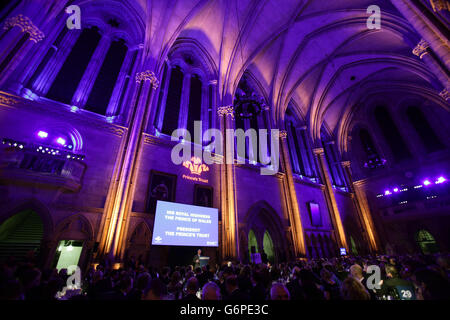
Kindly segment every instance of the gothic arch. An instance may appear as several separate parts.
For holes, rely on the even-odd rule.
[[[286,259],[285,255],[288,247],[285,235],[283,223],[276,211],[265,201],[261,200],[252,205],[247,212],[242,221],[246,224],[243,230],[246,235],[248,235],[249,231],[253,230],[257,239],[259,249],[262,250],[264,233],[268,231],[272,239],[275,250],[275,259],[282,260]],[[242,251],[240,255],[243,255]]]
[[[25,210],[32,210],[38,214],[42,221],[44,231],[43,240],[47,240],[51,239],[54,235],[54,225],[53,221],[52,216],[49,210],[43,203],[36,199],[30,199],[22,202],[18,205],[12,205],[5,207],[0,214],[0,224],[16,214]]]
[[[94,241],[94,232],[91,224],[87,218],[81,213],[77,213],[65,219],[59,223],[56,228],[56,233],[55,235],[57,240],[71,240]]]

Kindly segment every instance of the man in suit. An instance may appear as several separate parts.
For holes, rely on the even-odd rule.
[[[201,253],[202,253],[201,249],[198,249],[197,253],[194,257],[193,260],[194,270],[199,267],[200,267],[200,261]]]

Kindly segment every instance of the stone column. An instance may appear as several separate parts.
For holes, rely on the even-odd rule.
[[[446,72],[436,60],[434,56],[430,54],[430,47],[428,43],[423,38],[416,46],[412,51],[413,54],[417,56],[424,61],[424,62],[430,69],[433,73],[439,80],[444,88],[447,92],[450,88],[449,82],[449,78]],[[446,100],[448,100],[444,96],[440,95]]]
[[[443,65],[449,70],[450,66],[450,52],[448,35],[444,34],[433,22],[429,20],[427,16],[410,0],[390,0],[393,4],[430,46]]]
[[[29,38],[18,49],[14,56],[8,61],[4,60],[0,63],[4,64],[0,73],[0,87],[3,87],[8,78],[23,60],[28,52],[34,44],[44,39],[45,35],[36,25],[34,25],[30,18],[21,14],[17,15],[17,16],[8,18],[5,22],[4,27],[5,30],[9,30],[5,36],[0,42],[0,57],[7,59],[9,54],[11,53],[20,42],[25,33],[29,33]]]
[[[234,138],[228,137],[227,134],[227,129],[233,129],[234,114],[234,110],[233,106],[223,106],[218,108],[218,115],[220,118],[220,129],[224,138],[223,149],[223,164],[220,165],[221,206],[222,218],[222,258],[224,259],[228,258],[235,259],[239,257],[238,219],[235,204],[235,177],[233,159],[234,161],[234,156],[231,152],[231,147],[227,143],[228,139],[234,144]]]
[[[378,252],[379,246],[377,242],[377,237],[375,228],[369,208],[365,204],[364,202],[366,198],[364,190],[360,188],[357,192],[355,187],[353,181],[350,164],[350,161],[344,161],[340,163],[342,166],[349,191],[352,193],[352,197],[360,219],[366,240],[372,253]]]
[[[117,113],[119,106],[120,99],[122,92],[124,89],[125,82],[128,75],[128,70],[130,70],[133,57],[137,50],[132,50],[128,49],[123,62],[116,82],[107,109],[106,116],[113,116]]]
[[[164,82],[164,83],[165,84],[160,87],[160,90],[164,90],[162,92],[162,96],[160,104],[158,108],[155,109],[159,109],[159,113],[155,114],[155,130],[161,131],[164,117],[164,113],[168,94],[172,70],[170,63],[167,59],[166,61],[167,67],[167,71],[164,79],[160,80]]]
[[[87,101],[101,67],[109,48],[112,41],[111,37],[107,34],[103,34],[101,38],[81,79],[76,90],[72,99],[72,104],[80,108],[84,107]]]
[[[71,51],[81,33],[80,30],[72,30],[71,32],[67,32],[60,44],[59,48],[53,55],[41,73],[36,79],[29,89],[31,89],[31,91],[39,96],[45,96],[51,87],[57,75]]]
[[[325,197],[327,201],[330,213],[335,230],[337,233],[337,237],[338,243],[340,247],[344,247],[348,251],[344,229],[334,194],[330,174],[328,171],[327,165],[323,148],[314,148],[313,151],[317,164],[319,170],[319,174],[323,183],[325,186]]]
[[[131,104],[133,106],[127,132],[123,139],[119,153],[116,160],[115,168],[109,190],[105,207],[104,219],[102,221],[102,227],[103,233],[100,239],[99,254],[103,255],[107,254],[111,257],[120,260],[123,256],[129,213],[133,199],[134,185],[133,183],[137,169],[142,147],[142,134],[149,116],[149,111],[151,107],[155,89],[160,85],[153,72],[147,70],[136,74],[136,84],[134,88],[134,94]]]
[[[183,83],[181,97],[180,106],[180,110],[178,122],[178,128],[181,128],[186,129],[187,127],[187,122],[189,109],[190,87],[191,79],[191,75],[190,73],[186,73],[184,74]],[[193,133],[191,132],[190,132],[192,140],[193,138]]]
[[[290,228],[292,241],[294,248],[294,256],[297,257],[306,256],[305,238],[304,235],[298,201],[294,183],[292,169],[289,156],[289,151],[286,139],[287,137],[287,132],[283,130],[279,132],[281,141],[280,146],[281,150],[280,155],[280,159],[282,162],[282,166],[285,171],[285,178],[283,182],[286,193],[288,216],[291,226]]]

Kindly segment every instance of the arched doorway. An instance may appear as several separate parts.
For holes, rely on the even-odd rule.
[[[351,235],[350,237],[351,251],[351,253],[356,256],[358,255],[358,252],[356,244],[354,239]]]
[[[248,234],[248,250],[251,263],[252,261],[253,263],[251,254],[253,253],[257,253],[259,252],[258,247],[258,245],[255,233],[254,232],[251,228]]]
[[[244,228],[240,229],[247,235],[243,238],[247,241],[246,245],[242,244],[240,248],[248,252],[241,252],[240,257],[242,261],[246,256],[250,257],[254,247],[255,253],[260,253],[262,261],[267,260],[274,263],[276,263],[287,260],[287,245],[284,230],[281,219],[273,208],[264,201],[259,201],[252,206],[243,220]]]
[[[424,254],[429,254],[438,252],[439,250],[437,243],[431,233],[424,229],[420,230],[416,233],[416,241],[419,247],[421,252]]]
[[[28,209],[20,212],[6,219],[0,226],[0,259],[5,260],[11,257],[19,260],[27,258],[32,252],[35,257],[38,257],[40,253],[41,242],[44,234],[44,225],[39,215],[34,210]]]
[[[267,256],[268,261],[272,263],[274,263],[275,259],[275,248],[274,248],[272,239],[268,231],[265,231],[263,238],[263,245],[264,251]]]

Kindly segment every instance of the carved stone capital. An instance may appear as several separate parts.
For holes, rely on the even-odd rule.
[[[142,81],[151,81],[152,84],[154,89],[158,88],[159,86],[159,82],[155,75],[155,73],[151,71],[147,70],[146,71],[140,72],[136,74],[136,82],[138,83]]]
[[[18,16],[8,18],[5,22],[4,28],[5,30],[17,26],[21,28],[22,32],[27,32],[30,34],[30,38],[28,38],[36,43],[44,39],[45,35],[45,34],[36,27],[33,23],[30,18],[21,14],[17,15]]]
[[[346,168],[344,167],[350,167],[351,163],[351,162],[347,160],[348,161],[342,161],[341,163],[342,167]]]
[[[234,118],[234,107],[230,105],[231,106],[224,106],[218,107],[217,112],[220,117],[227,116],[232,116],[230,117]]]
[[[450,2],[447,1],[449,0],[430,0],[430,2],[434,12],[445,10],[446,10],[450,11]]]
[[[443,99],[447,101],[449,98],[449,93],[447,89],[443,89],[439,94]]]
[[[317,155],[324,154],[324,148],[313,148],[313,154]]]
[[[282,139],[286,139],[287,137],[287,131],[285,130],[280,130],[279,133],[279,137]]]
[[[423,39],[420,40],[420,41],[413,50],[412,53],[417,56],[421,58],[419,59],[422,59],[424,55],[428,53],[429,44]]]

